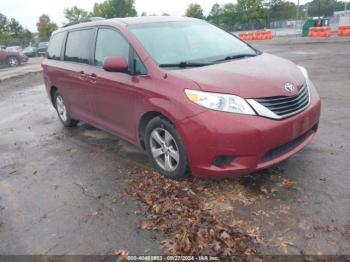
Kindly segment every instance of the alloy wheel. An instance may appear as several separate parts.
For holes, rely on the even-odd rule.
[[[65,122],[67,121],[67,112],[63,99],[59,94],[56,98],[56,106],[58,114],[62,121]]]
[[[157,128],[152,131],[150,138],[150,146],[152,155],[157,164],[164,170],[170,172],[174,171],[178,167],[180,159],[179,149],[173,136],[166,130],[162,128]]]
[[[13,66],[17,66],[19,63],[17,58],[15,57],[10,57],[8,60],[8,64],[12,67]]]

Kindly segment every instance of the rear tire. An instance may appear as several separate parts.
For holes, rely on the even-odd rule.
[[[9,56],[11,57],[8,57],[6,61],[7,61],[7,65],[10,67],[12,67],[19,66],[20,64],[20,62],[18,58],[14,56]]]
[[[58,91],[55,91],[54,96],[54,105],[56,109],[58,116],[63,125],[67,127],[73,127],[77,125],[79,121],[75,119],[71,118],[68,111],[67,111],[63,98]]]
[[[160,174],[168,178],[178,180],[184,179],[190,176],[188,165],[188,161],[187,154],[182,139],[174,126],[169,121],[162,117],[155,117],[146,125],[145,140],[145,144],[146,150],[151,161]]]

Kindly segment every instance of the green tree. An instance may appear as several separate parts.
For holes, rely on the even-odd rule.
[[[7,32],[4,31],[0,32],[0,45],[6,45],[4,46],[8,45],[9,42],[11,38],[11,35]]]
[[[222,12],[221,12],[222,10],[219,4],[217,3],[215,3],[212,7],[210,12],[207,18],[207,20],[213,23],[218,25],[219,23],[220,25],[220,17]]]
[[[296,6],[294,3],[286,1],[280,0],[272,0],[269,12],[270,18],[272,20],[288,20],[295,19],[296,17]]]
[[[334,11],[344,11],[345,9],[346,2],[342,1],[336,1],[334,7]],[[350,7],[350,3],[348,3],[348,5],[347,9],[349,9]]]
[[[33,41],[33,35],[28,29],[24,29],[21,33],[17,35],[17,39],[16,39],[18,44],[22,46],[26,46]]]
[[[225,4],[221,9],[219,20],[221,24],[222,24],[226,27],[230,28],[238,24],[240,24],[240,22],[238,18],[239,17],[237,13],[237,7],[235,4],[229,3],[227,4]]]
[[[308,12],[309,16],[332,16],[334,12],[334,11],[338,11],[335,9],[341,7],[342,5],[343,9],[339,9],[344,11],[344,5],[341,4],[339,5],[336,0],[312,0],[312,1],[308,3]]]
[[[7,19],[5,15],[1,14],[0,15],[0,45],[19,45],[24,46],[26,45],[33,40],[33,34],[28,30],[23,28],[23,27],[18,21],[13,18],[9,19]]]
[[[95,3],[92,14],[94,16],[107,18],[124,17],[130,17],[137,16],[137,12],[135,8],[135,0],[107,0],[101,3]]]
[[[237,18],[241,24],[244,24],[250,28],[254,29],[254,25],[258,24],[262,25],[266,23],[267,15],[267,10],[264,8],[262,0],[238,0],[237,2],[236,9],[236,13],[238,16]]]
[[[40,40],[48,40],[50,37],[53,31],[57,30],[57,28],[58,28],[56,24],[52,22],[51,21],[48,15],[43,14],[43,15],[39,17],[39,22],[35,25],[37,25],[38,33]]]
[[[8,32],[13,35],[16,36],[23,32],[24,29],[23,28],[18,21],[13,18],[11,18],[8,22],[6,27]]]
[[[199,19],[203,19],[204,17],[203,11],[202,7],[198,4],[193,4],[193,3],[189,5],[186,11],[186,12],[185,16],[190,17],[198,18]]]
[[[72,6],[74,7],[64,9],[64,15],[66,19],[70,22],[77,22],[81,19],[90,17],[89,12],[85,10],[77,7],[78,6]]]
[[[2,33],[6,31],[7,30],[6,26],[7,28],[7,23],[8,21],[6,16],[1,13],[0,14],[0,33]]]

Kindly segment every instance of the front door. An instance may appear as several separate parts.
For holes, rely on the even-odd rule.
[[[94,59],[95,69],[89,74],[90,82],[93,86],[92,96],[95,113],[95,118],[99,126],[118,134],[129,140],[135,140],[135,117],[134,106],[135,100],[134,95],[136,87],[133,84],[133,76],[126,73],[112,72],[108,72],[103,69],[103,61],[106,56],[123,56],[128,61],[130,49],[128,41],[123,37],[121,33],[111,28],[99,28],[97,34],[96,39]]]

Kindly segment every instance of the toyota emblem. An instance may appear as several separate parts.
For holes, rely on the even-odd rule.
[[[286,91],[291,92],[289,93],[293,93],[295,88],[293,84],[289,83],[286,83],[284,87]]]

